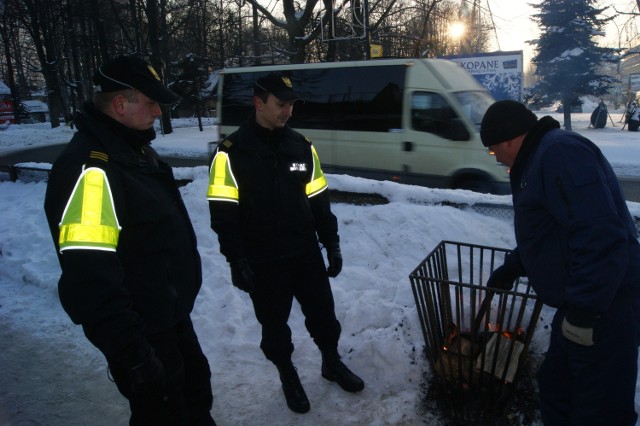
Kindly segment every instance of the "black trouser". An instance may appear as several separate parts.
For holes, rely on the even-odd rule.
[[[266,357],[276,365],[289,360],[294,349],[291,337],[291,330],[287,324],[294,296],[300,304],[306,327],[317,346],[322,350],[337,349],[341,328],[334,311],[334,301],[321,250],[313,250],[305,255],[281,261],[251,265],[257,276],[256,290],[251,296],[256,317],[262,326],[262,340],[260,346]]]
[[[116,362],[109,362],[110,371],[121,394],[129,400],[131,411],[130,426],[153,425],[210,425],[214,424],[210,414],[213,399],[210,380],[211,374],[208,362],[201,348],[190,319],[186,319],[171,329],[148,337],[148,341],[153,348],[158,359],[162,362],[167,382],[168,399],[164,401],[159,398],[136,394],[131,391],[131,383],[128,370],[122,365]]]
[[[598,321],[594,329],[594,346],[585,347],[569,341],[561,333],[561,322],[564,317],[564,311],[559,309],[553,321],[549,348],[538,373],[541,404],[541,414],[545,425],[554,426],[592,426],[601,425],[632,426],[636,424],[635,399],[638,355],[636,319],[638,315],[632,300],[624,300],[616,302]]]

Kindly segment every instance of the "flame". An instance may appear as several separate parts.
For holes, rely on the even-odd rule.
[[[486,329],[490,332],[500,333],[505,338],[513,340],[523,340],[525,333],[523,328],[521,327],[514,331],[503,329],[501,325],[487,322]],[[444,351],[449,351],[455,344],[461,334],[456,323],[450,322],[449,327],[451,330],[447,337],[445,338],[441,348]]]
[[[443,350],[448,350],[449,346],[454,343],[454,342],[459,334],[457,324],[456,324],[452,322],[448,324],[451,331],[445,340],[445,341],[442,347]]]
[[[514,331],[507,330],[502,328],[500,324],[492,324],[490,321],[487,325],[488,331],[493,332],[499,332],[503,336],[509,339],[513,339],[514,340],[519,339],[524,337],[524,329],[521,327]]]

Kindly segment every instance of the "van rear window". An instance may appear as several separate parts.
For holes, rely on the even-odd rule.
[[[383,66],[306,69],[292,70],[288,71],[296,92],[305,100],[296,104],[289,124],[296,129],[321,129],[387,132],[391,129],[401,128],[402,106],[406,69],[406,65],[383,65]],[[224,74],[223,85],[221,123],[232,126],[241,124],[250,114],[252,110],[251,98],[253,93],[253,84],[255,80],[267,74],[267,72],[247,72]]]

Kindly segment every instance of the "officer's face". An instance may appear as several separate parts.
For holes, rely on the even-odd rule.
[[[140,92],[137,92],[135,97],[127,99],[124,95],[117,101],[120,102],[121,120],[123,124],[130,128],[138,130],[146,130],[152,127],[156,119],[162,115],[159,103],[151,99]]]
[[[292,115],[293,108],[295,101],[282,101],[270,93],[265,103],[260,97],[254,97],[254,103],[256,111],[256,120],[259,125],[271,130],[284,127],[287,121]]]

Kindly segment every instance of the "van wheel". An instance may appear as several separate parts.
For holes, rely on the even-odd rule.
[[[493,189],[493,185],[485,179],[478,177],[466,177],[458,180],[454,185],[454,189],[461,189],[468,190],[480,193],[492,193]]]

